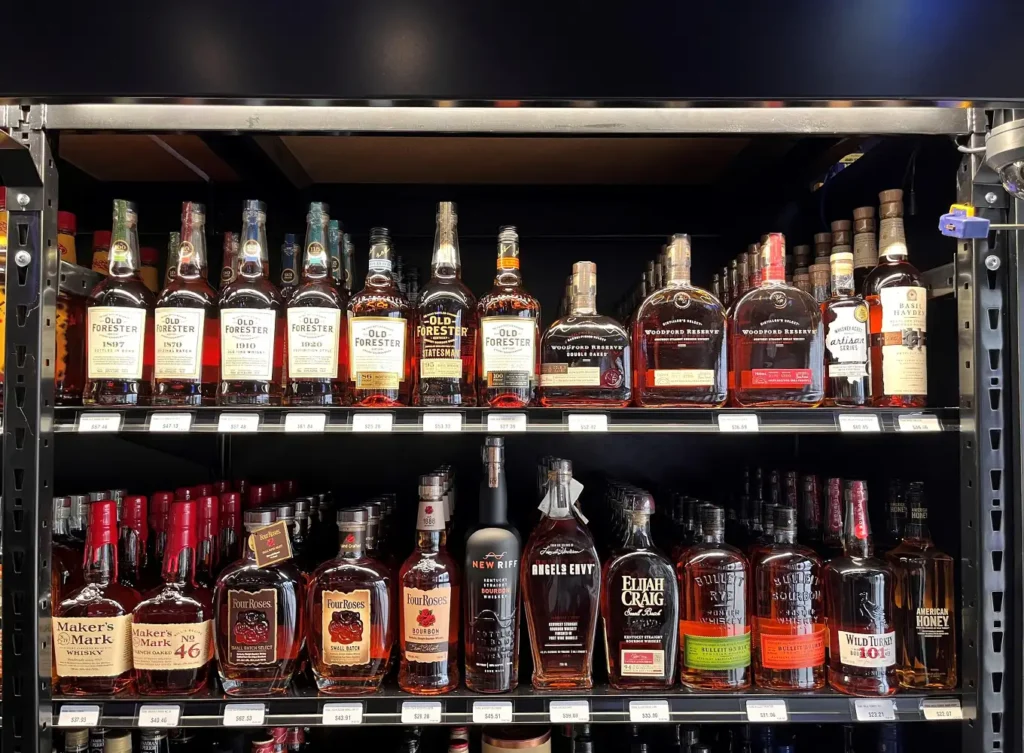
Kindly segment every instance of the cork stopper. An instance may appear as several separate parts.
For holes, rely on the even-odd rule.
[[[646,515],[652,515],[655,510],[655,503],[653,498],[649,493],[638,491],[627,493],[625,503],[625,509],[632,513]]]
[[[880,192],[879,197],[879,218],[883,219],[898,218],[903,216],[903,207],[902,200],[903,192],[899,189],[893,189]]]

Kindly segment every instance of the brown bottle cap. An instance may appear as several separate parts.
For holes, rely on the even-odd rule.
[[[855,221],[858,220],[873,219],[875,215],[875,208],[872,206],[868,206],[864,207],[860,207],[853,210],[853,217]]]
[[[832,242],[832,237],[830,232],[822,232],[814,234],[814,244],[817,245],[821,244],[823,245],[827,244],[827,245],[831,246]]]
[[[849,220],[842,219],[831,222],[831,229],[833,233],[845,231],[850,231],[853,223]]]
[[[901,189],[890,189],[879,192],[879,203],[882,204],[902,202],[903,192]]]

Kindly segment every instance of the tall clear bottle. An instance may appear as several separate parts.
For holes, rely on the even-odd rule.
[[[868,349],[868,307],[863,298],[854,291],[854,260],[851,252],[835,252],[830,256],[832,296],[823,306],[823,322],[825,334],[827,404],[842,406],[861,406],[871,404],[871,366]]]

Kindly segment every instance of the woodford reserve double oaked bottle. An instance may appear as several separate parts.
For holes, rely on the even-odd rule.
[[[667,279],[664,287],[651,293],[639,306],[633,326],[634,390],[637,405],[641,407],[719,407],[725,403],[728,393],[726,333],[727,325],[725,310],[720,301],[706,291],[690,284],[691,251],[689,235],[675,233],[666,250]],[[739,292],[738,264],[733,270]]]
[[[267,251],[266,206],[262,201],[250,200],[245,202],[237,263],[237,277],[221,290],[219,298],[221,329],[221,375],[217,401],[223,405],[279,405],[282,399],[284,368],[284,306],[278,290],[269,280],[265,263]]]
[[[153,365],[153,296],[141,279],[137,228],[138,218],[135,203],[115,199],[107,276],[94,287],[88,299],[86,340],[87,360],[87,376],[83,393],[83,405],[144,405],[150,402]]]
[[[173,276],[169,274],[163,290],[157,299],[155,315],[155,344],[153,384],[153,404],[158,405],[192,405],[213,404],[216,400],[220,361],[220,327],[216,293],[207,281],[207,260],[205,234],[205,207],[201,204],[186,201],[182,206],[180,241],[175,251],[177,261]]]
[[[521,583],[534,666],[532,682],[536,689],[591,689],[593,654],[600,602],[601,580],[600,563],[591,534],[574,513],[571,496],[572,466],[568,460],[554,460],[547,493],[541,504],[543,516],[532,532],[524,549]]]
[[[858,406],[869,405],[871,401],[871,364],[868,349],[868,307],[862,296],[855,293],[853,253],[836,251],[830,256],[831,276],[831,297],[823,306],[827,375],[827,404],[842,406]]]
[[[478,393],[480,404],[501,409],[528,407],[533,398],[540,361],[540,303],[524,289],[520,270],[518,234],[514,226],[504,226],[499,230],[497,270],[492,290],[479,299],[478,310],[480,321],[480,346],[478,377]]]
[[[248,538],[242,559],[226,567],[218,577],[214,597],[215,643],[218,672],[224,691],[231,695],[261,695],[284,692],[299,665],[299,655],[304,636],[304,576],[290,560],[291,552],[287,528],[283,523],[275,525],[276,515],[273,509],[259,508],[245,511],[244,522]]]
[[[679,631],[679,593],[673,566],[654,546],[650,534],[650,517],[654,512],[654,498],[645,492],[628,492],[624,505],[628,529],[622,544],[605,563],[602,574],[601,603],[609,684],[615,689],[650,689],[672,687],[675,677]]]
[[[467,286],[462,282],[457,230],[456,205],[452,202],[439,202],[430,281],[421,290],[417,304],[417,333],[414,351],[414,365],[417,383],[414,393],[414,404],[425,406],[476,406],[476,368],[478,323],[475,298]]]

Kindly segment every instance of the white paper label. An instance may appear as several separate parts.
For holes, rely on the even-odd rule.
[[[744,702],[748,722],[756,723],[777,722],[788,722],[788,709],[785,700],[748,700]]]
[[[83,414],[79,416],[77,432],[116,432],[120,430],[122,418],[121,414]]]
[[[322,715],[322,724],[326,726],[345,725],[357,725],[362,723],[363,711],[363,703],[326,703],[323,708]]]
[[[199,381],[201,377],[204,338],[205,312],[202,308],[167,307],[155,309],[155,353],[154,374],[157,379],[176,379],[192,381]]]
[[[841,432],[880,432],[881,430],[879,419],[877,414],[840,414],[838,418]]]
[[[870,668],[884,668],[896,664],[896,644],[894,632],[880,633],[863,633],[838,630],[837,634],[839,646],[839,658],[841,663],[852,666]]]
[[[629,701],[629,708],[630,721],[633,723],[645,723],[670,722],[670,712],[669,705],[667,700],[654,700],[652,701]]]
[[[550,722],[554,724],[571,723],[589,723],[590,719],[590,709],[589,702],[585,700],[574,700],[570,701],[551,701],[549,707],[549,714]]]
[[[513,704],[509,701],[478,701],[473,703],[472,711],[474,724],[511,724],[513,720]]]
[[[884,722],[896,720],[894,700],[889,699],[853,699],[856,720],[862,722]]]
[[[401,720],[402,724],[436,724],[441,722],[442,712],[442,704],[439,702],[403,702],[401,710]]]
[[[878,264],[878,254],[876,244],[876,237],[874,233],[855,233],[853,237],[853,263],[856,268],[872,268]]]
[[[575,367],[569,366],[564,371],[556,372],[541,373],[540,381],[541,387],[555,387],[576,386],[601,387],[601,367]]]
[[[137,380],[142,378],[146,315],[146,310],[120,307],[97,306],[88,309],[88,379],[99,379]]]
[[[505,317],[483,317],[481,323],[483,369],[485,376],[492,372],[510,372],[524,375],[528,385],[534,379],[537,332],[537,320],[533,318]]]
[[[899,415],[897,419],[900,432],[921,432],[940,431],[941,427],[937,416],[916,415]]]
[[[265,717],[265,705],[260,703],[246,704],[233,704],[225,705],[223,716],[223,726],[255,727],[264,725]]]
[[[568,430],[571,432],[604,432],[608,431],[608,416],[605,414],[569,414],[567,418]]]
[[[275,332],[277,313],[272,309],[225,309],[220,312],[221,322],[221,380],[231,380],[269,381],[273,374]]]
[[[321,433],[325,430],[327,415],[323,413],[288,413],[285,417],[285,433]]]
[[[501,433],[510,432],[525,432],[527,429],[527,418],[526,414],[511,413],[503,413],[501,414],[488,414],[487,419],[487,430],[490,432],[497,432]]]
[[[351,372],[358,388],[361,382],[394,384],[385,388],[395,389],[405,375],[406,319],[383,317],[353,317],[349,314],[349,329]],[[378,376],[360,376],[365,374]],[[369,384],[364,388],[371,388]]]
[[[98,724],[100,712],[100,706],[96,705],[63,705],[60,710],[58,721],[58,726],[63,727],[92,727]]]
[[[757,415],[753,414],[718,414],[717,419],[720,432],[759,432],[759,424]]]
[[[338,355],[341,330],[341,309],[314,307],[296,307],[287,309],[288,339],[288,378],[336,379],[338,375],[339,360]]]
[[[961,705],[959,699],[922,699],[921,710],[926,720],[931,721],[963,720],[963,714]]]
[[[179,720],[181,707],[177,705],[167,705],[145,704],[140,707],[138,722],[138,727],[163,728],[177,727]]]
[[[192,413],[154,413],[150,416],[149,423],[149,432],[187,432],[190,430],[193,418]]]
[[[218,424],[218,432],[249,433],[257,432],[260,424],[260,416],[257,414],[235,413],[223,413],[219,415]]]
[[[846,378],[851,385],[867,375],[868,351],[868,306],[862,303],[856,306],[848,306],[831,309],[837,318],[828,325],[825,342],[829,357],[828,374],[830,378]]]
[[[426,432],[458,432],[462,430],[463,416],[459,413],[426,413],[423,417],[423,430]]]
[[[388,413],[363,412],[353,414],[352,419],[352,432],[391,432],[393,427],[394,418],[394,414]]]
[[[926,290],[921,287],[889,287],[878,292],[882,311],[881,337],[882,341],[882,364],[883,390],[885,395],[927,395],[927,364],[925,340],[926,332]]]

